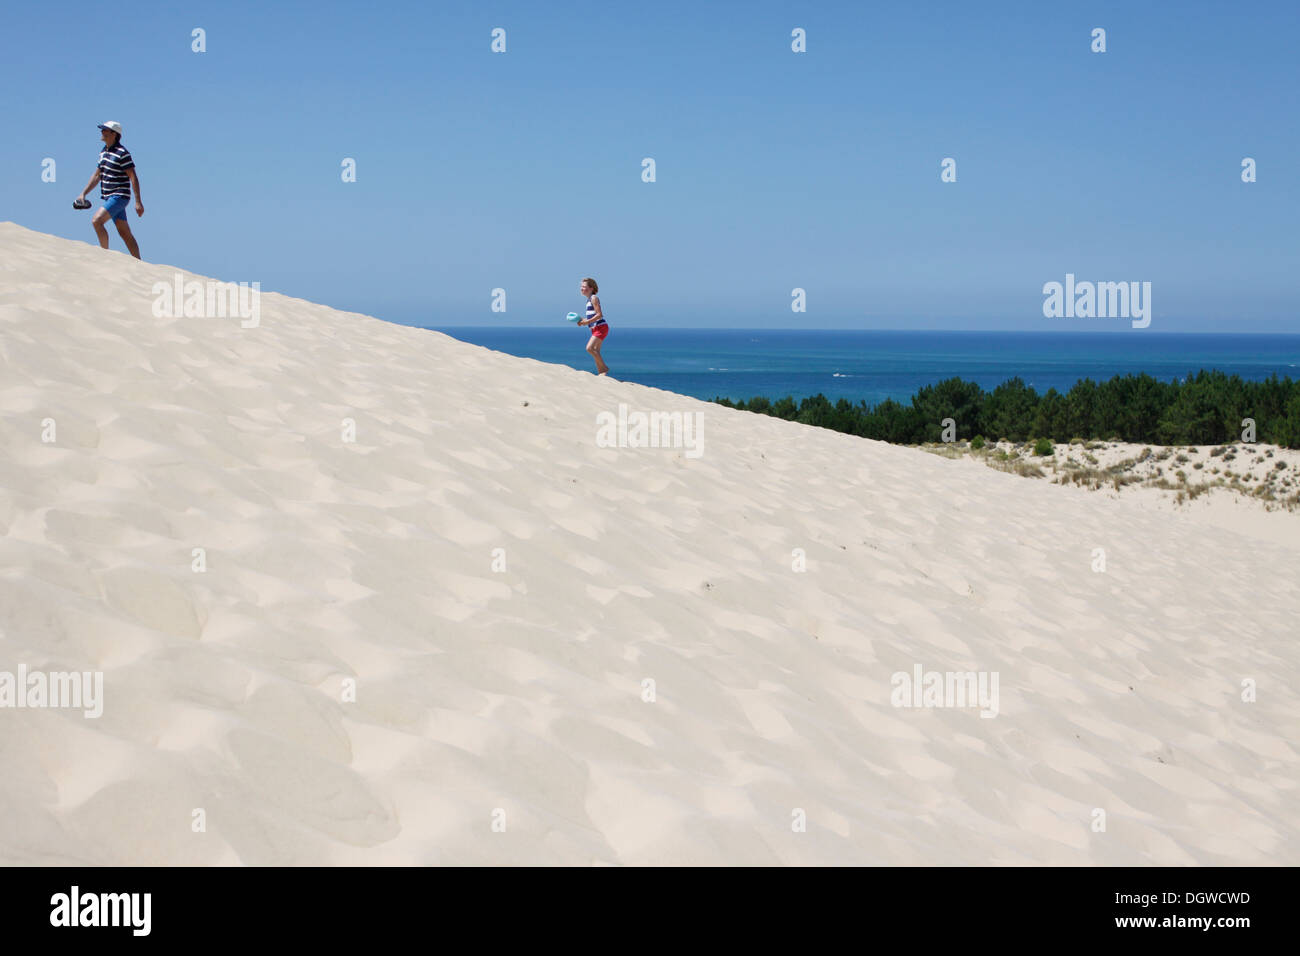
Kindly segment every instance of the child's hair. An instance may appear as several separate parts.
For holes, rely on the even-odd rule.
[[[590,277],[585,277],[582,281],[590,286],[593,294],[598,293],[598,285],[595,279]]]

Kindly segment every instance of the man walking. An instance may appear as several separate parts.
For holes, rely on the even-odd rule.
[[[105,147],[101,152],[96,170],[78,200],[86,208],[86,196],[97,183],[101,184],[101,197],[104,203],[91,220],[102,248],[109,249],[109,236],[105,226],[111,218],[132,257],[140,259],[140,252],[127,220],[127,207],[130,201],[132,187],[136,198],[135,207],[137,216],[143,217],[144,212],[139,181],[131,154],[121,145],[122,127],[118,122],[111,121],[98,125]]]

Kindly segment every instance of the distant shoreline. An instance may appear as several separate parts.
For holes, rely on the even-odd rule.
[[[774,401],[760,395],[743,402],[720,397],[713,400],[721,405],[898,444],[971,441],[978,445],[988,442],[1107,440],[1176,446],[1241,442],[1274,444],[1286,448],[1300,448],[1300,380],[1274,375],[1257,382],[1214,370],[1203,369],[1178,381],[1164,381],[1147,374],[1115,376],[1100,382],[1081,377],[1067,393],[1050,388],[1040,393],[1016,375],[989,391],[956,376],[918,390],[907,405],[889,398],[872,406],[841,399],[834,403],[821,394],[795,402],[790,395]]]
[[[792,327],[754,328],[737,326],[661,325],[639,325],[631,323],[620,323],[619,328],[624,330],[685,332],[780,333],[800,334],[811,333],[934,334],[957,335],[1068,335],[1129,337],[1137,335],[1212,337],[1234,338],[1244,336],[1284,336],[1300,339],[1300,331],[1245,330],[1230,332],[1210,332],[1148,329],[1142,330],[1082,329],[972,329]],[[409,326],[423,330],[449,333],[455,331],[523,331],[548,330],[557,333],[572,333],[572,328],[539,322],[525,325],[496,325],[485,323],[475,325],[435,326]]]
[[[1039,392],[1068,392],[1081,379],[1104,381],[1114,376],[1146,374],[1167,383],[1209,368],[1250,381],[1263,381],[1271,375],[1300,377],[1300,335],[1167,333],[1142,338],[1140,333],[1045,333],[1033,335],[993,332],[875,332],[631,329],[611,319],[614,328],[604,350],[617,378],[707,401],[722,397],[736,402],[763,395],[773,402],[786,395],[797,401],[819,395],[874,406],[888,399],[908,405],[919,391],[953,377],[977,383],[988,392],[1016,376]],[[495,351],[587,371],[590,363],[583,349],[583,332],[566,325],[552,332],[523,327],[449,329],[441,333]]]

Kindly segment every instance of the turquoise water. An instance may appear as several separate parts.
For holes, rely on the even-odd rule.
[[[613,328],[602,350],[614,377],[705,399],[823,395],[873,405],[887,397],[906,402],[920,387],[955,376],[974,381],[987,390],[1016,375],[1041,393],[1052,387],[1064,393],[1081,377],[1105,380],[1115,375],[1146,373],[1165,381],[1180,379],[1203,368],[1216,369],[1254,381],[1275,374],[1300,379],[1300,335],[1243,334],[1048,333],[907,331],[773,331]],[[589,371],[594,367],[584,349],[589,332],[574,328],[461,328],[437,329],[456,338],[499,351]]]

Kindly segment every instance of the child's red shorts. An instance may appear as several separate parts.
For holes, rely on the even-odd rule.
[[[608,335],[609,329],[609,325],[606,323],[602,323],[598,325],[592,326],[591,331],[592,336],[602,340]]]

